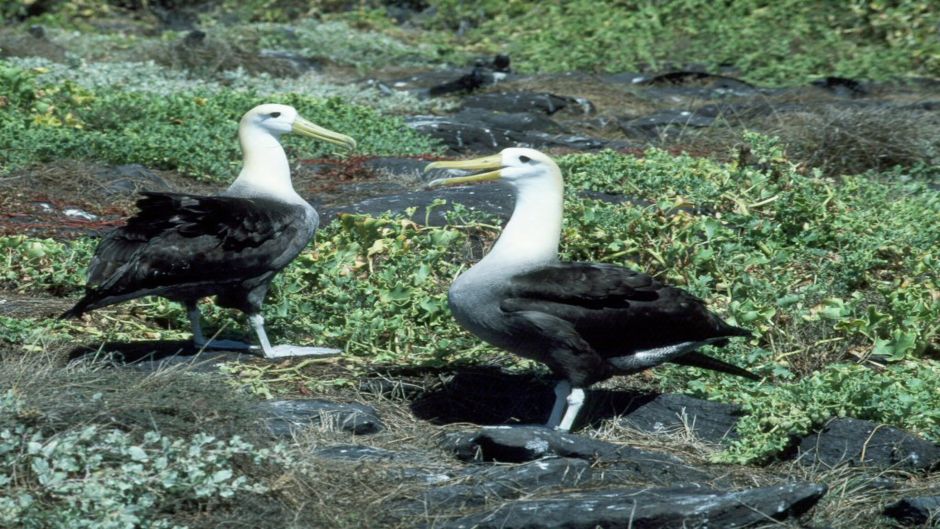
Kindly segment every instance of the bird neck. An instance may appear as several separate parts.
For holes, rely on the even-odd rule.
[[[249,197],[267,197],[287,202],[303,202],[302,198],[295,191],[292,184],[289,164],[286,154],[277,137],[268,131],[254,126],[243,126],[239,129],[239,139],[243,154],[243,165],[238,177],[228,189],[228,194]]]
[[[505,268],[520,268],[556,261],[562,225],[563,201],[563,184],[560,172],[555,170],[549,180],[515,182],[516,200],[513,213],[494,246],[480,264],[488,263]]]

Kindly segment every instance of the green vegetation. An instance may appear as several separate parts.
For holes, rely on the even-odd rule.
[[[308,119],[356,138],[359,143],[357,154],[416,154],[434,151],[434,143],[404,126],[400,119],[382,116],[369,108],[346,104],[337,99],[318,99],[292,93],[262,98],[249,91],[205,92],[195,90],[164,95],[114,90],[92,91],[69,81],[51,85],[39,85],[34,80],[35,73],[0,63],[0,92],[7,94],[0,109],[0,144],[5,145],[0,155],[0,173],[33,163],[59,158],[93,159],[113,163],[141,163],[155,168],[174,169],[197,178],[230,181],[241,162],[236,138],[238,121],[246,110],[261,102],[276,101],[293,105]],[[330,151],[330,147],[319,142],[301,141],[285,137],[294,158],[316,158]]]
[[[532,0],[468,2],[457,0],[434,0],[438,22],[453,29],[464,19],[477,25],[461,44],[510,54],[519,68],[528,71],[590,70],[604,72],[654,70],[698,63],[713,70],[729,64],[739,70],[745,79],[760,83],[797,84],[818,76],[835,75],[860,78],[882,79],[910,75],[940,76],[940,44],[935,34],[940,15],[929,1],[872,2],[863,0],[833,3],[803,2],[796,0],[769,2],[758,0],[723,2],[693,0],[680,2],[572,1],[541,2]]]
[[[713,71],[729,66],[754,83],[797,86],[824,75],[877,79],[940,75],[939,13],[927,0],[816,2],[746,0],[734,2],[430,0],[431,9],[399,25],[383,3],[285,0],[206,0],[197,11],[205,42],[187,43],[186,32],[164,31],[146,2],[71,0],[41,2],[22,0],[0,4],[0,18],[21,23],[0,29],[0,184],[22,182],[0,192],[0,204],[28,207],[35,197],[28,185],[72,177],[66,158],[105,164],[137,163],[213,183],[230,182],[240,163],[237,120],[250,107],[267,100],[292,104],[307,118],[358,139],[360,155],[436,155],[443,148],[405,126],[398,115],[428,113],[459,104],[453,98],[427,99],[357,81],[367,74],[386,79],[417,69],[469,64],[472,57],[508,52],[516,69],[526,73],[654,71],[696,64]],[[75,349],[109,342],[187,339],[190,327],[181,306],[160,298],[136,299],[69,322],[54,319],[80,293],[97,238],[57,239],[0,235],[0,527],[364,527],[386,527],[389,501],[422,493],[383,465],[348,465],[310,458],[318,447],[353,438],[326,428],[283,447],[261,435],[251,397],[304,396],[367,400],[361,383],[394,367],[416,372],[388,382],[434,388],[438,367],[481,364],[546,373],[545,367],[489,347],[457,326],[447,306],[446,288],[500,234],[498,223],[456,205],[446,227],[424,227],[409,215],[343,216],[319,230],[316,242],[276,278],[264,313],[272,341],[338,346],[348,354],[340,359],[229,363],[219,371],[170,368],[151,374],[114,365],[108,346],[89,359],[64,361]],[[611,388],[637,384],[743,406],[738,438],[722,452],[696,451],[735,464],[772,462],[797,437],[836,417],[856,417],[900,427],[940,443],[940,139],[928,89],[914,84],[852,103],[808,86],[767,101],[806,107],[702,128],[663,129],[651,148],[629,154],[610,151],[557,156],[567,182],[562,258],[616,263],[641,269],[703,297],[717,313],[755,333],[711,353],[766,377],[760,384],[680,366],[660,366],[643,378],[613,379]],[[593,121],[701,106],[697,95],[654,101],[640,90],[552,75],[502,87],[589,96],[599,109]],[[369,445],[426,452],[440,428],[414,418],[411,395],[387,396],[373,398],[390,430],[370,437]],[[853,478],[806,471],[833,490],[812,521],[848,528],[856,516],[878,517],[884,497],[843,487]],[[241,314],[203,303],[207,329],[251,337]],[[335,154],[329,145],[285,136],[294,161]],[[322,65],[307,71],[267,58],[282,50]],[[628,196],[624,204],[584,198],[584,189]],[[584,435],[631,443],[607,424]],[[588,118],[560,113],[558,119],[577,133]],[[914,487],[935,487],[936,477],[902,476]],[[34,22],[47,28],[41,42],[24,30]],[[751,485],[765,479],[764,469],[746,478]],[[613,125],[600,133],[623,139]]]
[[[851,415],[898,425],[940,440],[940,415],[929,407],[940,388],[937,365],[926,356],[936,353],[940,326],[940,289],[937,275],[940,244],[940,194],[919,182],[899,183],[900,178],[846,177],[840,182],[797,172],[773,140],[755,134],[748,137],[757,166],[740,166],[649,149],[641,158],[609,152],[560,157],[569,184],[562,252],[566,259],[614,262],[647,270],[708,300],[714,308],[757,334],[755,341],[738,341],[721,354],[769,378],[766,384],[750,385],[715,374],[668,368],[656,371],[663,387],[742,404],[753,413],[742,424],[742,438],[723,456],[739,462],[765,459],[785,447],[789,434],[803,433],[832,416]],[[449,362],[486,362],[497,353],[458,328],[446,307],[446,288],[466,263],[472,240],[493,240],[499,229],[479,222],[461,222],[442,228],[423,227],[403,218],[346,216],[321,230],[315,248],[299,257],[277,281],[265,309],[271,330],[279,337],[337,345],[370,362],[433,365]],[[10,268],[8,287],[63,294],[82,284],[75,273],[63,274],[69,255],[87,255],[91,245],[86,241],[71,245],[8,237],[0,247]],[[187,326],[181,308],[165,302],[139,302],[132,311],[145,320],[171,321],[183,333]],[[651,201],[650,206],[620,205],[576,197],[578,188],[626,194]],[[232,315],[209,307],[209,317],[235,330],[241,327]],[[872,358],[889,365],[884,371],[855,363]]]
[[[459,0],[430,0],[431,13],[418,18],[417,27],[405,32],[386,16],[384,9],[368,1],[350,11],[348,3],[323,1],[314,3],[291,0],[258,0],[250,2],[204,2],[211,8],[201,21],[215,29],[219,20],[255,23],[257,29],[228,35],[251,50],[262,46],[298,48],[334,63],[361,68],[388,65],[405,66],[443,60],[458,61],[469,54],[508,52],[519,70],[531,72],[591,71],[604,72],[657,70],[694,64],[715,70],[730,65],[752,82],[772,84],[797,84],[825,75],[877,79],[940,75],[940,43],[935,34],[940,15],[929,0],[882,2],[859,0],[835,3],[810,3],[797,0],[716,2],[689,0],[680,2],[589,0],[543,2],[532,0],[466,2]],[[95,17],[117,16],[128,6],[124,2],[57,1],[40,13],[33,2],[13,1],[0,10],[0,16],[67,28],[93,29],[87,22]],[[455,29],[472,28],[455,36]],[[298,29],[285,30],[285,22]]]
[[[6,490],[0,501],[0,526],[29,528],[55,527],[136,528],[166,528],[177,527],[172,521],[161,517],[160,512],[183,503],[208,504],[229,501],[244,493],[262,494],[269,490],[265,485],[252,481],[233,466],[233,459],[243,457],[256,464],[280,461],[280,452],[257,448],[237,437],[225,441],[203,434],[187,439],[172,438],[155,431],[146,432],[141,439],[118,429],[104,429],[94,424],[47,436],[40,428],[41,418],[10,390],[0,396],[0,485]]]

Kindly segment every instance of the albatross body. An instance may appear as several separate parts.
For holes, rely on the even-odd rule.
[[[695,351],[705,344],[722,345],[732,336],[748,336],[748,331],[728,324],[706,309],[703,301],[680,289],[662,284],[645,274],[611,264],[559,262],[557,252],[562,225],[563,181],[559,168],[547,155],[531,149],[509,148],[494,156],[459,162],[435,162],[427,167],[489,171],[470,176],[435,180],[430,185],[455,184],[501,179],[509,182],[516,192],[514,213],[491,250],[481,261],[457,278],[449,290],[449,303],[457,322],[484,341],[524,357],[545,363],[561,380],[556,387],[556,400],[547,425],[566,431],[572,427],[585,397],[583,388],[616,375],[631,374],[668,362],[712,369],[757,380],[756,376],[745,370]]]
[[[147,295],[157,295],[186,304],[196,346],[230,349],[257,349],[244,343],[222,340],[207,341],[202,332],[197,301],[214,295],[218,305],[243,311],[257,335],[263,355],[268,358],[318,353],[318,348],[284,345],[272,347],[265,333],[261,307],[272,278],[299,254],[313,238],[319,219],[315,209],[299,196],[292,187],[288,159],[278,139],[282,133],[295,132],[352,149],[356,144],[351,138],[322,128],[300,117],[295,109],[287,105],[265,104],[251,109],[240,121],[239,138],[245,161],[238,177],[224,193],[213,196],[146,192],[137,203],[139,211],[126,225],[111,232],[100,242],[89,267],[85,296],[62,317],[78,317],[91,310]]]

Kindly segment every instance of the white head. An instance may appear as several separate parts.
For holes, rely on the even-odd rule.
[[[465,161],[442,161],[429,164],[425,170],[439,168],[448,169],[483,170],[483,172],[467,176],[438,179],[430,182],[430,186],[470,183],[492,180],[503,180],[511,184],[516,190],[516,202],[512,217],[506,225],[499,239],[485,258],[474,269],[490,271],[498,270],[506,273],[556,260],[562,224],[563,204],[563,182],[560,169],[550,157],[536,150],[527,148],[506,148],[497,155]]]
[[[303,201],[294,190],[291,183],[289,161],[279,141],[280,136],[285,133],[293,132],[338,145],[350,150],[355,148],[356,142],[348,136],[334,132],[314,124],[300,116],[294,107],[278,104],[262,104],[251,109],[240,119],[239,138],[243,153],[243,165],[238,177],[227,190],[228,195],[249,197],[266,196],[289,202],[302,203]]]
[[[430,182],[431,186],[471,183],[492,180],[505,180],[519,190],[534,188],[556,188],[560,190],[563,184],[560,169],[550,157],[539,151],[529,148],[506,148],[498,154],[487,157],[461,161],[442,161],[429,164],[425,170],[440,169],[489,170],[484,172],[468,176],[438,179]]]
[[[240,124],[240,135],[249,135],[253,132],[264,132],[278,138],[285,133],[294,132],[345,147],[351,150],[355,148],[356,142],[351,138],[316,125],[300,116],[296,109],[287,105],[269,103],[257,106],[248,111],[242,118]],[[248,149],[250,146],[243,143],[243,148]]]
[[[293,107],[287,105],[275,104],[263,104],[255,107],[248,111],[242,118],[240,123],[240,127],[257,127],[277,137],[284,133],[291,132],[295,121],[299,114]]]

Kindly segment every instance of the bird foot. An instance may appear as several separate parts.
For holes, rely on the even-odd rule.
[[[195,347],[202,349],[224,350],[235,351],[250,351],[261,350],[258,346],[236,340],[218,339],[212,339],[205,342],[194,341]]]
[[[273,346],[270,351],[263,353],[265,358],[272,359],[296,357],[314,356],[324,358],[339,356],[343,353],[341,350],[333,348],[306,346],[301,346],[286,344]]]

